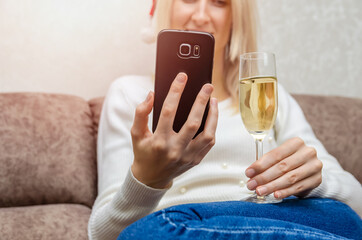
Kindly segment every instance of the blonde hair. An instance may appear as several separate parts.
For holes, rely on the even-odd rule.
[[[225,78],[224,87],[232,98],[233,106],[238,110],[238,91],[239,93],[238,84],[239,61],[239,57],[242,53],[249,52],[253,52],[257,51],[258,21],[258,17],[257,6],[255,0],[231,0],[232,14],[232,28],[229,42],[226,48],[224,61],[225,65],[224,80]],[[171,10],[173,2],[172,0],[157,0],[154,18],[154,29],[156,33],[164,29],[170,28],[171,16]]]

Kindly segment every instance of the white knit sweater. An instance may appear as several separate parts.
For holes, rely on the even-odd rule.
[[[139,76],[126,76],[116,80],[111,86],[105,100],[100,120],[98,140],[98,196],[94,205],[88,227],[89,238],[93,240],[116,239],[120,232],[131,223],[155,211],[169,206],[186,203],[237,200],[245,198],[253,193],[246,188],[247,178],[244,173],[247,167],[255,161],[255,143],[245,128],[239,114],[233,114],[231,107],[231,98],[219,103],[219,117],[216,135],[216,144],[205,157],[200,164],[174,179],[172,187],[167,190],[153,189],[137,181],[133,176],[130,170],[133,158],[130,130],[132,125],[136,106],[144,100],[149,91],[154,89],[151,78]],[[333,198],[345,202],[362,217],[362,188],[359,182],[349,173],[343,170],[335,158],[328,154],[322,144],[318,141],[295,100],[279,84],[278,89],[279,108],[275,126],[264,141],[264,154],[292,137],[299,136],[305,141],[306,145],[312,146],[317,149],[318,158],[323,162],[322,184],[311,192],[309,196]],[[152,115],[149,119],[149,129],[152,125]]]

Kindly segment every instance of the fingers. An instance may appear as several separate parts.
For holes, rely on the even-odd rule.
[[[218,118],[218,103],[216,98],[211,98],[210,101],[210,105],[207,119],[206,120],[206,121],[203,133],[207,135],[212,135],[213,137],[214,138],[217,126]]]
[[[215,142],[215,134],[217,126],[218,118],[218,108],[217,99],[215,98],[211,98],[210,101],[210,105],[208,115],[203,132],[198,135],[193,141],[191,144],[196,148],[198,149],[203,146],[206,145],[210,144],[210,142],[213,146]]]
[[[281,195],[284,199],[286,193],[288,193],[288,196],[304,191],[313,187],[315,183],[313,179],[315,175],[321,175],[322,163],[317,159],[313,161],[310,161],[298,168],[293,170],[282,176],[264,185],[260,186],[256,188],[256,192],[260,195],[267,195],[275,192],[279,199]],[[320,184],[318,182],[317,186]],[[282,191],[283,195],[281,193]]]
[[[253,164],[249,169],[256,169],[255,172],[261,172],[258,174],[254,173],[252,178],[249,180],[247,185],[250,190],[256,189],[257,195],[267,195],[274,192],[275,197],[280,198],[284,198],[292,195],[301,194],[301,195],[318,186],[321,182],[321,173],[323,165],[321,161],[317,157],[317,153],[314,148],[306,146],[300,138],[294,138],[281,145],[283,146],[277,148],[265,155],[267,157],[278,159],[282,156],[287,156],[287,157],[279,161],[277,160],[270,160],[269,162],[275,162],[275,164],[264,170],[263,167],[257,164]],[[284,148],[290,146],[292,154],[288,156],[288,152]]]
[[[184,142],[188,144],[189,141],[193,138],[200,127],[205,110],[205,109],[210,98],[211,94],[213,91],[213,86],[210,84],[205,84],[202,88],[198,94],[192,107],[188,117],[185,123],[181,129],[179,133],[180,137],[182,138]]]
[[[189,154],[185,157],[193,161],[193,165],[197,165],[210,150],[214,146],[215,142],[215,134],[217,125],[218,117],[218,107],[216,98],[211,98],[210,102],[210,106],[205,126],[204,131],[198,135],[195,139],[190,142],[186,149]]]
[[[282,160],[288,157],[296,152],[303,146],[304,146],[304,141],[297,137],[289,140],[284,143],[280,146],[262,156],[259,160],[254,162],[250,167],[246,169],[245,173],[247,177],[251,178],[263,172]]]
[[[198,165],[215,144],[215,140],[208,142],[203,148],[198,151],[196,155],[192,158],[192,160],[191,164],[194,166]]]
[[[148,131],[149,133],[148,124],[148,116],[152,110],[154,98],[154,94],[153,92],[149,92],[147,96],[145,101],[138,105],[136,109],[135,114],[133,125],[131,129],[131,133],[132,137],[136,138],[143,137]]]
[[[305,145],[292,155],[282,160],[263,172],[255,176],[248,181],[248,186],[253,191],[257,185],[263,185],[288,173],[304,164],[308,161],[315,159],[317,160],[317,156],[314,148],[310,148]]]
[[[277,198],[284,198],[288,197],[292,195],[297,195],[300,193],[308,191],[308,192],[313,189],[317,187],[321,184],[322,180],[322,175],[319,173],[314,175],[309,178],[303,180],[291,186],[291,187],[276,191],[273,195]]]
[[[187,81],[187,75],[184,73],[179,73],[176,77],[172,83],[169,91],[164,102],[162,107],[158,124],[157,128],[158,132],[162,131],[167,132],[173,129],[172,128],[172,127],[176,113],[179,102]]]

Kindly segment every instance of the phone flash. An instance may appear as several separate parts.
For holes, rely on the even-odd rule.
[[[199,56],[200,54],[200,46],[196,45],[194,47],[194,56]]]

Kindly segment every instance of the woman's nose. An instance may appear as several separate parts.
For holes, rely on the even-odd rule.
[[[199,0],[196,6],[195,5],[195,10],[192,16],[192,20],[194,21],[197,26],[201,26],[209,22],[210,20],[209,10],[208,5],[208,0]]]

